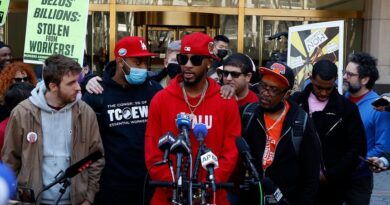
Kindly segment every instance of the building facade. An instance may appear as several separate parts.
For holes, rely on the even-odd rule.
[[[378,63],[381,74],[380,84],[390,84],[390,57],[389,52],[390,16],[390,1],[386,0],[89,0],[90,4],[86,42],[86,51],[90,62],[95,71],[100,72],[105,62],[114,58],[113,51],[116,41],[122,37],[128,35],[142,36],[147,40],[149,49],[159,55],[151,60],[151,68],[161,66],[166,47],[170,41],[179,39],[187,33],[197,31],[207,32],[211,37],[220,34],[226,35],[231,41],[230,46],[231,51],[244,52],[253,58],[257,64],[263,64],[270,59],[272,51],[282,51],[286,49],[287,42],[282,40],[269,40],[274,35],[281,32],[288,32],[288,27],[292,26],[324,21],[345,20],[345,45],[344,50],[346,54],[356,51],[366,51],[378,58]],[[0,38],[14,47],[15,58],[22,58],[24,42],[26,18],[28,5],[27,0],[11,0],[9,14],[5,27],[0,28]],[[14,26],[16,22],[18,26]]]

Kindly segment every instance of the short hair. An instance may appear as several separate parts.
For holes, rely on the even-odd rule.
[[[337,67],[332,61],[325,59],[323,59],[314,64],[312,72],[312,78],[314,78],[318,75],[322,80],[328,81],[334,79],[334,81],[337,77]]]
[[[359,78],[369,77],[369,80],[366,85],[366,88],[371,89],[375,84],[375,83],[379,78],[379,74],[376,63],[377,59],[376,59],[369,54],[368,53],[360,52],[356,52],[358,53],[354,53],[350,54],[348,59],[350,63],[351,62],[355,63],[359,66],[358,67]]]
[[[223,61],[223,66],[227,66],[227,65],[231,66],[238,67],[242,70],[241,71],[243,74],[252,73],[254,72],[254,65],[252,60],[247,55],[240,53],[235,53],[231,55],[227,58],[227,59]]]
[[[28,82],[19,82],[21,83],[16,83],[10,86],[8,90],[7,90],[4,98],[5,104],[8,110],[10,111],[14,108],[22,101],[26,99],[31,95],[31,91],[34,89],[34,85]]]
[[[4,47],[5,47],[9,48],[12,52],[11,46],[10,48],[10,45],[6,44],[2,41],[0,41],[0,49]]]
[[[80,65],[77,62],[70,58],[62,55],[56,54],[47,58],[44,63],[43,73],[43,77],[46,88],[49,90],[49,85],[50,83],[54,83],[57,85],[59,85],[62,79],[62,77],[70,72],[74,74],[80,73],[82,69]]]
[[[214,42],[218,41],[222,41],[229,44],[230,41],[229,40],[225,35],[216,35],[213,40],[214,40]]]

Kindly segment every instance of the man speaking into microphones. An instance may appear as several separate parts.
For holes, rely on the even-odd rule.
[[[162,160],[164,153],[157,146],[159,138],[166,132],[171,131],[176,136],[180,133],[185,134],[188,130],[183,132],[182,127],[177,127],[176,123],[177,115],[183,112],[189,116],[190,122],[189,142],[187,142],[191,150],[193,164],[196,160],[197,152],[199,148],[199,144],[192,132],[196,123],[203,123],[207,126],[208,133],[203,143],[212,150],[214,154],[218,159],[218,169],[215,170],[214,175],[216,183],[227,181],[232,173],[237,161],[238,156],[238,152],[235,146],[235,138],[240,135],[241,128],[237,103],[234,99],[223,99],[219,94],[220,87],[215,81],[206,75],[208,67],[211,63],[212,55],[212,46],[213,39],[207,35],[202,33],[196,32],[183,37],[180,52],[177,56],[178,63],[181,67],[182,72],[174,78],[166,88],[155,95],[151,102],[145,138],[145,158],[152,180],[172,182],[172,178],[169,169],[165,166],[160,166],[156,167],[152,164]],[[172,190],[168,189],[157,188],[152,198],[151,205],[169,205],[172,197]],[[216,204],[229,204],[225,190],[218,190],[216,193]],[[206,181],[209,176],[208,171],[200,168],[197,178],[200,181]],[[175,168],[176,166],[176,156],[170,155]]]

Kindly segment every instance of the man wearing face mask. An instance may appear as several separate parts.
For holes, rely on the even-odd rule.
[[[144,181],[147,171],[144,156],[144,137],[148,115],[148,110],[151,99],[162,88],[157,82],[150,80],[147,74],[146,64],[148,57],[156,55],[147,50],[144,39],[140,37],[123,37],[116,45],[114,50],[116,59],[107,66],[112,73],[104,76],[102,83],[105,91],[98,95],[87,93],[82,98],[93,108],[97,115],[105,152],[106,165],[103,170],[102,176],[100,182],[101,189],[96,198],[96,204],[143,204],[143,196],[148,196],[148,192],[144,193]],[[145,199],[146,204],[149,199]]]
[[[217,58],[213,60],[209,70],[207,74],[210,77],[216,80],[221,80],[222,76],[219,76],[217,72],[217,68],[222,66],[222,63],[225,57],[227,57],[227,56],[229,52],[228,48],[230,40],[225,36],[223,35],[218,35],[214,37],[213,46],[213,53]]]
[[[176,56],[180,51],[181,41],[179,40],[175,40],[177,41],[173,41],[168,45],[165,58],[164,61],[164,69],[157,75],[155,80],[160,82],[161,86],[165,88],[174,77],[181,72],[181,70],[180,66],[177,61]]]

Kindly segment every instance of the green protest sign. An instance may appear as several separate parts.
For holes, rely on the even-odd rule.
[[[88,1],[84,0],[28,0],[28,12],[26,34],[24,49],[24,62],[36,64],[41,64],[48,57],[54,54],[61,54],[72,58],[82,65],[85,43],[86,28],[88,15]]]
[[[6,20],[6,18],[8,11],[9,4],[9,0],[0,0],[0,26],[3,26]]]

